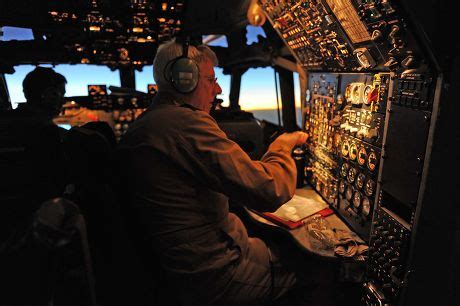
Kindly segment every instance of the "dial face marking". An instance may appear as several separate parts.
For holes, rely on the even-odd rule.
[[[373,151],[371,151],[368,156],[367,162],[367,166],[369,170],[374,171],[376,169],[377,165],[377,156],[375,152]]]
[[[361,147],[358,152],[358,164],[362,166],[366,163],[367,153],[366,149],[364,148],[366,147]]]
[[[365,177],[366,178],[364,174],[363,173],[359,173],[356,180],[356,186],[358,189],[362,189],[364,185],[365,181]]]
[[[355,160],[357,156],[358,152],[357,146],[356,144],[352,144],[350,147],[349,152],[349,157],[351,160]]]
[[[364,191],[367,196],[372,196],[374,192],[375,188],[375,183],[372,179],[368,179],[365,185]]]

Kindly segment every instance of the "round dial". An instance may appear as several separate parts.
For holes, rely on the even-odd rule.
[[[344,95],[346,100],[351,103],[351,98],[353,85],[352,84],[348,84],[345,90],[345,94]]]
[[[375,182],[371,179],[369,179],[365,184],[364,191],[367,196],[370,196],[374,194],[375,188]]]
[[[356,179],[356,186],[358,189],[362,189],[364,185],[365,181],[365,177],[366,178],[364,174],[363,173],[359,173]]]
[[[364,197],[362,201],[362,213],[364,216],[368,216],[370,212],[371,206],[369,198],[365,197]]]
[[[369,99],[369,95],[372,93],[373,89],[374,88],[370,85],[366,85],[364,89],[363,96],[364,96],[363,99],[365,104],[368,105],[369,105],[371,100]]]
[[[355,181],[357,174],[357,170],[354,168],[350,168],[348,172],[347,179],[349,183],[353,183]]]
[[[342,144],[341,152],[344,157],[348,156],[349,150],[350,145],[349,145],[348,141],[344,141]]]
[[[367,166],[369,170],[374,171],[376,169],[377,165],[377,154],[373,151],[369,153],[367,161]]]
[[[366,151],[365,147],[361,147],[358,152],[358,158],[357,160],[359,165],[363,166],[366,162],[367,155],[367,151]]]
[[[341,180],[339,184],[339,193],[343,194],[345,191],[347,185],[345,180]]]
[[[341,168],[340,172],[343,177],[347,177],[348,173],[349,165],[345,163],[341,166]]]
[[[360,192],[355,192],[353,196],[353,206],[357,208],[361,205],[361,196]]]
[[[360,84],[355,84],[352,89],[351,92],[351,96],[352,104],[361,104],[361,88]]]
[[[355,160],[357,156],[358,152],[357,145],[353,143],[354,144],[351,144],[349,151],[349,157],[351,160]]]
[[[353,193],[353,188],[350,186],[348,186],[348,188],[346,190],[345,196],[348,201],[350,201],[352,199]]]

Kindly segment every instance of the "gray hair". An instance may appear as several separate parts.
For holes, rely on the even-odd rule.
[[[175,41],[175,38],[159,46],[155,57],[153,63],[153,73],[154,79],[160,90],[162,89],[173,88],[169,81],[165,77],[165,69],[167,64],[176,58],[182,56],[183,50],[183,46]],[[216,54],[206,45],[201,45],[197,46],[189,45],[188,50],[188,58],[192,59],[198,64],[206,60],[210,60],[214,66],[217,66],[218,62]]]

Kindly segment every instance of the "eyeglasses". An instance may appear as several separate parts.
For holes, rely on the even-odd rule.
[[[204,78],[210,82],[210,84],[215,85],[217,82],[217,77],[211,76],[203,76],[203,78]]]

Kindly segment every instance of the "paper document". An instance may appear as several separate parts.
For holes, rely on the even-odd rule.
[[[320,202],[312,199],[306,198],[296,195],[295,195],[291,200],[284,204],[277,210],[271,214],[276,216],[284,220],[295,222],[299,221],[306,218],[329,206],[324,202]]]

